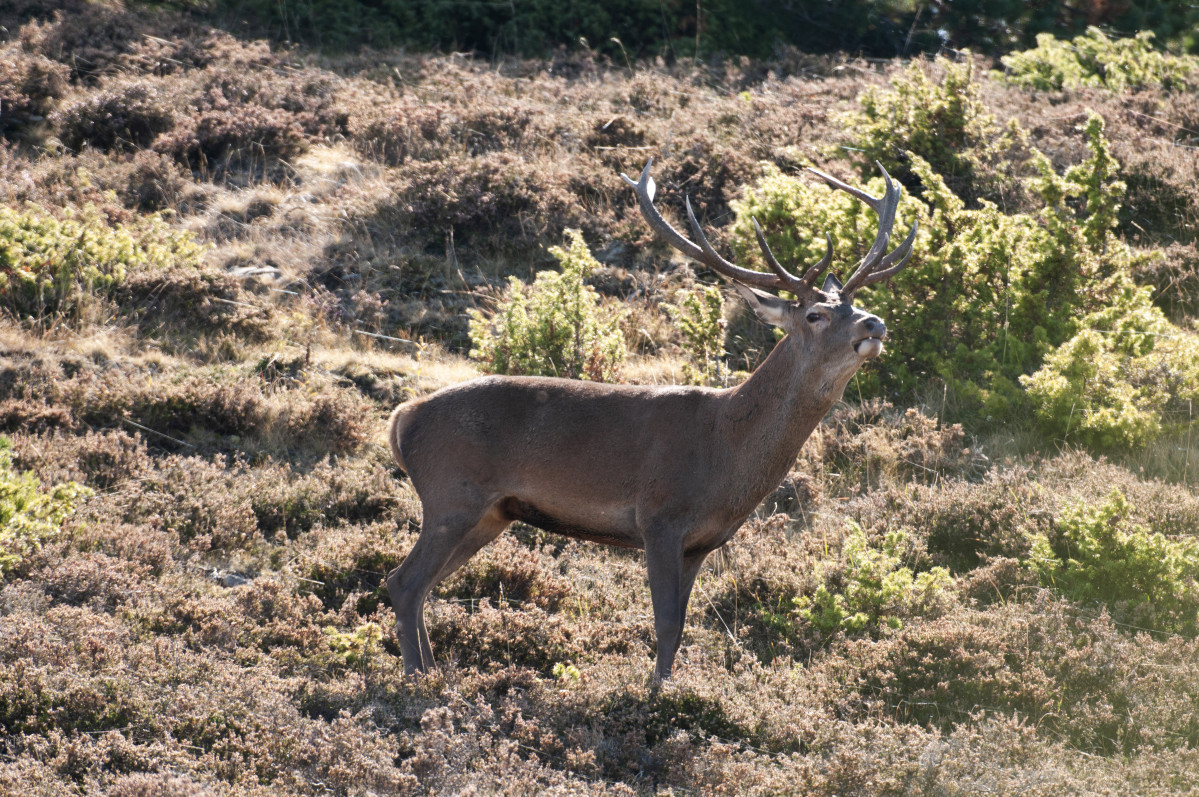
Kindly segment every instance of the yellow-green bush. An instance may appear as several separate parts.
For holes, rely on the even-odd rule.
[[[971,178],[981,171],[982,161],[997,154],[987,152],[999,133],[994,118],[987,110],[974,77],[973,61],[968,52],[959,64],[942,57],[937,57],[934,67],[942,72],[939,82],[930,79],[928,65],[916,60],[901,74],[892,79],[889,90],[869,89],[860,97],[861,111],[846,115],[854,147],[861,151],[868,171],[877,160],[895,176],[905,179],[909,174],[908,154],[914,154],[926,161],[944,178]]]
[[[1055,38],[1051,33],[1038,33],[1036,48],[1004,55],[1001,60],[1005,68],[1003,76],[1008,82],[1027,88],[1042,90],[1057,90],[1091,86],[1102,87],[1115,92],[1151,87],[1173,89],[1184,88],[1199,67],[1199,57],[1168,54],[1154,49],[1152,31],[1142,31],[1132,38],[1109,38],[1099,28],[1091,26],[1084,34],[1067,41]]]
[[[1120,490],[1113,490],[1103,504],[1091,507],[1082,502],[1066,509],[1058,519],[1053,536],[1036,535],[1028,564],[1046,584],[1062,591],[1069,598],[1080,603],[1103,602],[1119,621],[1160,631],[1194,634],[1199,626],[1199,543],[1190,538],[1172,539],[1129,521],[1133,509]]]
[[[1180,421],[1190,420],[1189,408],[1199,396],[1199,337],[1172,325],[1150,301],[1151,289],[1126,286],[1115,303],[1084,318],[1081,331],[1048,356],[1043,366],[1033,374],[1021,378],[1043,429],[1053,437],[1083,444],[1091,449],[1141,448],[1170,427],[1170,415],[1180,415]]]
[[[683,336],[687,350],[694,364],[686,362],[683,371],[687,383],[701,385],[724,385],[730,376],[728,367],[722,360],[725,349],[726,323],[724,319],[724,299],[720,288],[712,286],[700,286],[692,290],[679,290],[676,295],[677,304],[665,304],[664,309],[678,327]]]
[[[64,521],[74,513],[77,499],[92,494],[89,489],[74,482],[58,484],[46,490],[32,473],[18,473],[13,470],[10,451],[11,444],[6,438],[0,437],[0,576],[9,571],[27,555],[58,534]]]
[[[31,203],[20,209],[0,205],[0,305],[17,316],[40,318],[50,315],[72,314],[87,295],[106,293],[121,283],[135,270],[164,268],[173,264],[196,264],[202,250],[189,234],[171,230],[159,215],[147,215],[130,226],[109,221],[90,205],[77,213],[69,208],[61,218]]]
[[[553,247],[549,251],[560,261],[561,272],[543,271],[538,273],[533,284],[527,287],[512,277],[496,314],[489,317],[477,310],[472,310],[469,332],[473,346],[469,355],[481,362],[482,368],[491,373],[556,376],[597,381],[616,381],[626,353],[624,341],[619,327],[620,315],[601,308],[599,295],[583,281],[598,265],[578,230],[566,230],[571,242],[567,248]]]
[[[1131,270],[1139,256],[1111,233],[1124,186],[1115,177],[1117,165],[1108,149],[1101,116],[1092,115],[1081,130],[1091,157],[1059,176],[1043,156],[1033,156],[1037,176],[1024,179],[1024,188],[1042,204],[1039,213],[1006,213],[986,199],[970,210],[930,162],[913,153],[908,155],[912,174],[923,185],[923,202],[906,197],[900,206],[897,235],[915,219],[921,224],[909,265],[889,281],[861,293],[860,304],[883,317],[891,331],[887,358],[877,375],[862,379],[863,390],[909,392],[937,377],[956,391],[967,409],[979,409],[996,418],[1008,414],[1025,402],[1018,378],[1035,370],[1049,352],[1078,333],[1082,317],[1107,307],[1131,285]],[[812,263],[819,257],[824,230],[831,232],[844,260],[864,251],[876,235],[876,215],[849,195],[767,168],[766,176],[735,205],[734,246],[745,260],[756,247],[751,217],[761,222],[773,251],[786,263]],[[881,195],[882,179],[874,178],[866,189]]]
[[[843,571],[838,573],[840,586],[830,589],[828,583],[821,584],[812,598],[800,596],[793,599],[798,615],[826,635],[842,631],[853,633],[868,630],[877,630],[884,626],[897,629],[903,626],[902,617],[926,612],[945,597],[945,593],[952,585],[952,577],[945,567],[934,567],[918,574],[902,564],[908,538],[901,532],[889,533],[878,548],[870,544],[863,529],[856,522],[850,521],[850,533],[843,542],[842,557]],[[821,574],[825,579],[836,569],[824,566]]]

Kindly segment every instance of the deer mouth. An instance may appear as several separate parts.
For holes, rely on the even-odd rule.
[[[854,344],[854,349],[857,354],[864,358],[875,358],[881,355],[884,348],[882,338],[872,336],[861,339]]]

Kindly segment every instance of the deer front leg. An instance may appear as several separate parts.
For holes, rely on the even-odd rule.
[[[701,567],[707,556],[707,552],[684,556],[682,562],[681,583],[679,607],[679,622],[680,632],[675,643],[675,655],[681,643],[682,635],[681,631],[685,626],[686,617],[689,601],[694,583]]]
[[[649,583],[654,614],[656,641],[656,657],[655,680],[662,680],[670,677],[675,655],[681,641],[685,608],[683,581],[683,556],[680,542],[660,530],[658,534],[647,535],[645,552]]]

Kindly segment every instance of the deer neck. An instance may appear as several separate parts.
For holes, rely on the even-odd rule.
[[[752,483],[743,486],[753,492],[772,489],[790,469],[800,448],[841,395],[848,378],[838,379],[827,371],[819,357],[808,349],[803,339],[790,334],[779,342],[766,360],[744,383],[727,393],[724,424],[733,456],[747,466],[737,472],[753,474]]]

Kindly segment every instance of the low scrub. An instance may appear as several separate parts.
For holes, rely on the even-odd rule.
[[[81,212],[67,211],[61,218],[32,204],[20,209],[0,206],[0,303],[10,314],[37,319],[77,315],[91,296],[109,294],[132,273],[178,265],[197,265],[202,249],[189,234],[172,229],[157,215],[148,215],[131,225],[109,221],[93,208],[85,207]]]
[[[861,152],[864,177],[871,177],[877,161],[903,183],[919,186],[920,176],[912,172],[912,156],[924,160],[957,194],[973,199],[978,194],[993,196],[999,193],[1000,174],[1010,166],[1008,159],[1019,135],[1014,128],[1003,136],[981,96],[981,86],[976,79],[973,57],[968,51],[959,63],[940,57],[932,64],[916,60],[902,73],[892,78],[888,88],[870,88],[860,96],[860,110],[844,115],[853,146]]]
[[[248,171],[259,175],[273,171],[281,159],[293,158],[306,150],[312,140],[347,133],[348,113],[333,101],[338,90],[353,95],[354,90],[342,85],[331,73],[300,69],[246,69],[247,63],[226,72],[193,67],[167,77],[147,75],[104,81],[102,89],[63,106],[49,117],[62,143],[73,150],[91,148],[110,153],[151,149],[204,176],[225,177],[231,172]],[[256,54],[262,62],[251,66],[281,65],[269,52]]]
[[[1052,534],[1036,536],[1028,564],[1047,586],[1055,587],[1072,600],[1084,604],[1099,603],[1107,607],[1114,617],[1139,629],[1194,635],[1199,627],[1199,544],[1192,538],[1172,539],[1128,520],[1132,510],[1123,494],[1116,490],[1100,505],[1077,504],[1064,510]]]
[[[957,478],[941,478],[926,484],[913,484],[909,481],[889,484],[854,501],[850,507],[850,516],[873,536],[899,531],[910,537],[906,565],[926,570],[933,565],[947,566],[957,575],[967,574],[993,560],[1021,560],[1027,556],[1032,535],[1047,533],[1053,521],[1053,490],[1043,487],[1037,475],[1023,468],[990,469],[980,481]]]
[[[4,107],[4,112],[0,119],[0,136],[19,135],[46,115],[53,108],[54,104],[66,91],[68,70],[66,66],[43,56],[24,53],[19,44],[10,42],[0,47],[0,102]]]
[[[1001,59],[1004,66],[1003,79],[1021,87],[1049,91],[1095,86],[1116,92],[1153,87],[1180,89],[1187,87],[1194,78],[1199,67],[1199,57],[1171,54],[1154,49],[1154,32],[1142,31],[1130,38],[1109,38],[1099,27],[1090,26],[1085,33],[1070,40],[1059,39],[1050,33],[1037,34],[1035,48],[1008,54]]]
[[[814,471],[822,469],[825,481],[840,483],[845,488],[867,491],[880,485],[917,482],[936,483],[947,477],[979,477],[989,468],[986,455],[971,447],[961,424],[947,424],[915,407],[900,410],[882,399],[869,399],[860,403],[836,407],[816,430],[800,454],[801,461]]]
[[[698,286],[689,291],[681,290],[676,293],[676,304],[664,304],[664,309],[680,331],[690,361],[684,364],[683,371],[684,380],[691,384],[725,386],[728,382],[732,373],[724,361],[727,324],[724,316],[725,308],[722,290],[713,286]]]
[[[19,474],[12,469],[11,446],[7,438],[0,437],[0,578],[20,563],[23,558],[60,533],[65,520],[74,513],[77,501],[92,492],[75,482],[65,482],[46,489],[32,473]]]
[[[1082,330],[1050,354],[1039,371],[1021,378],[1043,430],[1053,438],[1080,443],[1094,450],[1107,451],[1141,449],[1172,428],[1184,427],[1193,421],[1193,404],[1199,397],[1199,337],[1168,322],[1160,310],[1151,303],[1149,288],[1126,288],[1114,304],[1083,319]]]
[[[840,566],[825,567],[823,575],[826,583],[819,585],[813,597],[801,596],[794,599],[797,615],[826,637],[841,632],[852,634],[867,632],[878,634],[882,628],[900,629],[906,616],[934,614],[952,603],[952,578],[946,568],[938,566],[916,574],[903,563],[908,545],[907,536],[901,532],[890,532],[879,546],[871,545],[861,527],[850,521],[850,531],[843,541]]]
[[[511,278],[498,310],[491,318],[476,310],[471,311],[470,335],[473,345],[471,356],[481,362],[484,370],[493,373],[521,375],[541,375],[605,381],[617,381],[626,350],[619,324],[621,314],[602,309],[599,294],[583,282],[598,266],[579,231],[573,230],[567,232],[571,240],[568,248],[554,247],[549,250],[560,263],[561,272],[540,271],[533,284],[527,287],[515,278]]]

